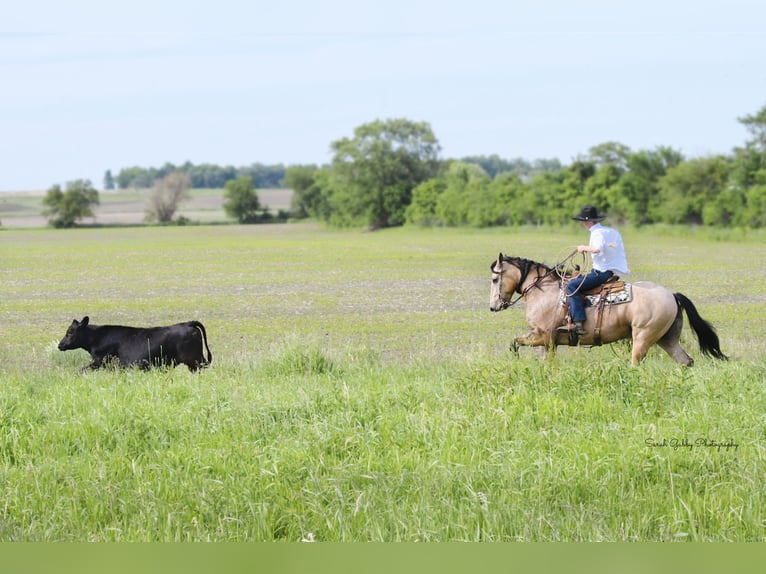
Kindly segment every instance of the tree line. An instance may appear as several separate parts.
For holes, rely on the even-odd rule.
[[[428,123],[401,119],[378,120],[356,127],[353,136],[331,142],[332,160],[328,165],[253,165],[239,168],[187,163],[178,166],[168,163],[159,168],[123,168],[114,179],[107,170],[104,187],[153,187],[151,213],[159,222],[169,221],[188,188],[224,188],[224,210],[242,224],[274,220],[258,202],[256,189],[287,187],[294,191],[290,213],[278,217],[313,218],[337,227],[367,227],[373,229],[402,225],[478,227],[563,224],[586,203],[596,205],[614,221],[638,226],[659,223],[755,228],[766,227],[766,105],[756,113],[737,119],[752,137],[730,153],[690,158],[669,147],[635,151],[617,142],[606,142],[593,147],[566,166],[555,159],[505,160],[496,155],[441,159],[439,142]],[[66,191],[55,185],[45,198],[46,213],[54,226],[66,227],[91,214],[90,206],[98,203],[98,194],[88,180],[67,183]]]
[[[614,221],[642,225],[660,223],[755,228],[766,226],[766,105],[759,112],[737,119],[752,137],[730,153],[688,159],[671,147],[635,151],[615,141],[597,145],[565,167],[555,161],[507,162],[495,156],[440,161],[439,144],[429,125],[400,119],[374,122],[356,128],[353,137],[332,142],[333,160],[329,167],[293,166],[286,169],[285,182],[294,192],[292,212],[295,216],[314,217],[337,227],[366,225],[373,228],[402,225],[487,227],[536,224],[562,225],[585,204],[594,204]]]
[[[266,165],[258,163],[240,167],[228,166],[221,166],[207,163],[196,165],[188,161],[179,165],[168,162],[159,167],[144,167],[134,166],[120,169],[116,176],[112,175],[111,170],[106,171],[104,177],[104,189],[112,189],[149,188],[153,187],[156,181],[174,173],[184,174],[188,179],[189,187],[195,189],[219,189],[224,187],[227,182],[243,177],[250,177],[255,188],[264,189],[281,188],[286,166],[280,164],[274,165]]]

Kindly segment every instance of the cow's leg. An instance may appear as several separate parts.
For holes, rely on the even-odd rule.
[[[143,358],[145,359],[141,359],[135,363],[134,364],[141,370],[149,370],[151,366],[151,361],[148,359]]]
[[[97,356],[92,356],[92,361],[82,370],[89,370],[87,369],[96,370],[103,366],[103,357]]]

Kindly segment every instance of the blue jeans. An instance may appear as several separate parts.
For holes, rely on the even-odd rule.
[[[576,322],[581,321],[585,321],[586,316],[583,297],[580,294],[604,283],[613,275],[613,271],[600,271],[593,269],[587,274],[576,277],[568,282],[566,289],[572,321]]]

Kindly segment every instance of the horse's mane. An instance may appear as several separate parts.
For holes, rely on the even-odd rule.
[[[537,268],[537,278],[531,286],[541,289],[540,282],[546,278],[554,274],[554,270],[546,264],[524,258],[511,256],[501,255],[501,262],[505,262],[515,266],[520,270],[520,277],[516,289],[518,293],[522,293],[521,286],[524,282],[533,268]],[[494,273],[494,267],[497,262],[493,262],[491,269]]]
[[[542,267],[547,274],[554,270],[546,264],[534,261],[526,258],[504,255],[503,254],[501,262],[507,262],[519,268],[523,276],[527,275],[532,267]],[[489,268],[494,269],[494,267],[497,262],[493,262]]]

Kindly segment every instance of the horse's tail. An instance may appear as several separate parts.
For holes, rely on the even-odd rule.
[[[679,305],[686,311],[691,327],[697,337],[701,351],[704,355],[727,361],[728,357],[721,352],[719,339],[715,330],[712,325],[701,317],[693,303],[687,297],[680,293],[674,293],[674,296]]]

